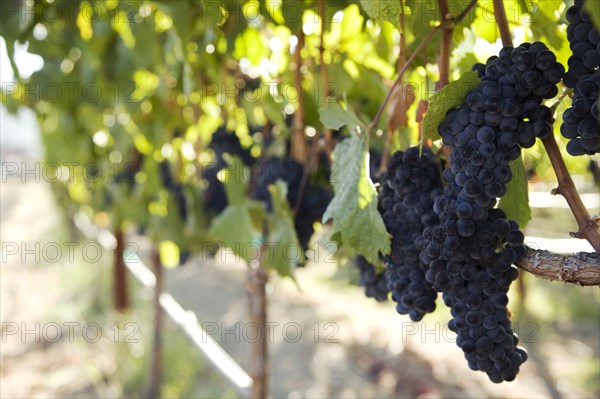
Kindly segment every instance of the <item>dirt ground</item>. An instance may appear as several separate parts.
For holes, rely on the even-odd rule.
[[[421,323],[414,323],[396,314],[392,303],[379,304],[363,296],[360,289],[332,279],[337,269],[332,262],[320,262],[299,270],[297,276],[302,292],[288,279],[273,278],[269,286],[269,319],[273,324],[271,350],[271,394],[278,398],[364,398],[368,397],[471,398],[494,398],[597,397],[600,390],[593,382],[600,379],[599,316],[582,320],[543,318],[544,304],[529,306],[536,315],[522,313],[517,328],[531,357],[523,367],[516,382],[494,385],[482,374],[469,370],[460,350],[453,342],[454,337],[445,327],[448,317],[446,309],[438,311]],[[34,182],[22,183],[14,179],[2,184],[0,194],[1,237],[2,241],[1,302],[2,340],[0,358],[0,398],[65,398],[118,397],[122,391],[115,373],[119,365],[130,361],[121,352],[112,350],[114,330],[109,329],[114,321],[123,324],[128,321],[115,315],[98,320],[73,305],[74,286],[61,279],[76,266],[93,268],[109,264],[110,254],[102,253],[102,261],[95,260],[85,265],[76,265],[64,256],[54,263],[49,261],[52,256],[42,250],[51,242],[71,242],[47,184]],[[244,282],[245,266],[220,253],[213,259],[194,258],[183,267],[167,272],[167,287],[184,308],[194,310],[205,329],[247,370],[249,362]],[[597,288],[582,288],[593,304],[599,304]],[[22,260],[23,248],[34,248],[37,243],[43,256],[28,255]],[[97,274],[105,283],[110,280],[110,268],[102,266]],[[198,376],[198,384],[226,384],[223,380],[203,380]],[[102,328],[102,336],[97,342],[93,322]],[[93,284],[77,288],[82,292],[95,291]],[[136,336],[150,338],[150,331],[139,330]],[[142,291],[141,301],[150,300],[146,292]],[[15,255],[11,245],[21,246]],[[530,298],[537,301],[534,291]]]
[[[73,330],[73,340],[64,334],[70,331],[61,323],[71,321],[70,316],[58,317],[60,308],[65,306],[70,294],[60,282],[62,262],[54,264],[45,261],[55,256],[48,251],[48,258],[42,255],[44,245],[59,241],[54,234],[60,222],[48,186],[34,182],[23,184],[15,180],[3,184],[0,191],[2,248],[1,285],[1,315],[2,327],[0,396],[4,398],[81,397],[98,397],[92,389],[94,385],[82,372],[92,355],[100,366],[115,359],[107,359],[100,353],[95,353],[96,345],[83,346],[74,338],[79,331]]]

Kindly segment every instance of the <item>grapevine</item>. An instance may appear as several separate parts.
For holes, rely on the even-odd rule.
[[[521,2],[507,14],[502,0],[492,0],[490,8],[477,1],[364,0],[357,2],[277,2],[253,8],[251,2],[133,2],[70,2],[6,0],[0,32],[15,78],[0,87],[4,105],[11,113],[27,106],[37,114],[45,150],[45,164],[56,166],[50,176],[57,199],[70,216],[82,213],[116,233],[115,280],[120,312],[127,308],[123,255],[127,234],[145,235],[151,243],[156,276],[160,276],[163,258],[179,253],[179,264],[221,248],[231,249],[246,267],[250,318],[259,328],[268,325],[267,301],[277,298],[266,286],[274,274],[293,279],[302,288],[295,266],[310,266],[305,255],[329,239],[339,265],[351,258],[366,295],[413,321],[423,320],[442,301],[450,311],[449,325],[469,367],[495,383],[514,380],[530,355],[520,345],[508,307],[508,290],[523,270],[542,278],[582,285],[600,285],[598,216],[587,210],[577,189],[589,189],[585,166],[597,173],[597,163],[589,158],[600,153],[600,13],[594,0],[555,2]],[[558,181],[552,193],[564,196],[579,230],[561,234],[586,240],[597,253],[560,254],[524,245],[526,227],[532,215],[528,197],[530,164],[540,179]],[[252,344],[252,397],[266,397],[269,386],[266,335]],[[42,58],[38,71],[22,68],[23,51]],[[293,257],[284,252],[264,253],[269,246],[299,249]],[[156,327],[154,352],[158,360],[160,330]],[[516,32],[532,43],[511,43]],[[160,313],[157,290],[154,303],[158,325]],[[55,87],[70,89],[53,96]]]

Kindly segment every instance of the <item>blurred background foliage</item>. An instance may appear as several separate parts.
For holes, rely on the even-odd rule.
[[[290,155],[294,114],[302,107],[301,129],[306,142],[315,136],[324,141],[318,108],[331,97],[346,100],[364,122],[372,120],[398,69],[400,50],[405,40],[408,55],[440,19],[435,0],[404,2],[405,21],[402,40],[397,9],[387,10],[382,7],[402,4],[388,1],[221,1],[85,1],[11,0],[3,2],[2,33],[15,78],[2,86],[3,101],[12,112],[22,105],[30,106],[39,117],[50,175],[62,184],[54,185],[67,209],[80,210],[111,226],[140,225],[157,243],[168,239],[187,251],[199,250],[198,244],[209,239],[208,227],[214,213],[207,212],[205,165],[218,161],[210,145],[212,134],[222,127],[235,134],[254,158]],[[393,149],[416,143],[418,127],[416,111],[421,100],[427,100],[435,91],[440,35],[436,35],[405,76],[406,89],[384,116],[370,145],[375,153],[381,153],[386,134],[394,132]],[[568,2],[557,0],[540,2],[508,1],[504,2],[516,42],[543,40],[565,65],[569,54],[564,13]],[[496,52],[500,45],[491,3],[477,4],[454,29],[452,63],[452,78]],[[525,152],[526,163],[543,182],[555,179],[541,145]],[[23,51],[42,56],[43,65],[30,76],[21,76],[17,59]],[[162,184],[158,166],[166,160],[175,185],[179,185],[178,194]],[[569,168],[576,174],[586,173],[587,163],[567,157]],[[451,1],[452,15],[458,15],[470,1]],[[374,20],[364,10],[382,6],[381,18]],[[403,123],[392,122],[388,116],[400,111],[407,114]],[[334,142],[347,133],[336,133]],[[308,162],[307,152],[301,162]]]

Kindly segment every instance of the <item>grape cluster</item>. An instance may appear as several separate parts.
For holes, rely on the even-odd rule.
[[[300,190],[304,168],[302,164],[290,158],[271,157],[262,159],[258,166],[251,197],[265,202],[268,211],[272,211],[272,204],[268,186],[279,180],[286,182],[288,190],[287,199],[291,209],[295,207]],[[321,219],[332,197],[330,190],[323,186],[312,184],[309,181],[303,191],[298,210],[294,221],[298,238],[303,249],[307,249],[314,230],[313,224]]]
[[[278,179],[287,183],[288,193],[288,200],[292,208],[295,204],[303,173],[303,165],[300,163],[288,157],[268,157],[261,160],[258,165],[257,172],[252,193],[252,198],[260,200],[266,203],[267,210],[272,211],[272,205],[268,186],[275,183]]]
[[[358,269],[360,273],[360,285],[364,287],[366,297],[373,298],[379,302],[387,301],[389,292],[388,287],[388,283],[386,277],[386,273],[381,273],[377,274],[375,267],[362,256],[357,256],[354,260],[354,264]]]
[[[224,186],[217,176],[219,172],[226,167],[226,162],[223,156],[226,153],[239,157],[246,166],[256,165],[256,160],[247,149],[242,146],[236,134],[221,127],[213,134],[209,147],[215,151],[215,162],[209,166],[203,168],[202,175],[208,184],[205,193],[205,207],[219,214],[227,205],[227,199]],[[265,202],[268,211],[273,210],[268,186],[281,179],[287,183],[288,191],[287,198],[291,209],[295,207],[303,175],[303,165],[289,158],[269,157],[262,159],[255,169],[256,175],[252,187],[251,197]],[[303,248],[307,249],[314,230],[313,224],[321,219],[332,197],[331,190],[321,185],[306,184],[295,220],[295,227],[299,241]]]
[[[248,149],[243,147],[238,137],[235,133],[236,132],[228,131],[223,125],[215,131],[211,137],[211,140],[208,146],[210,148],[215,152],[216,162],[218,164],[224,164],[223,154],[228,153],[241,159],[245,165],[251,165],[255,163],[255,160]]]
[[[521,256],[524,250],[523,244],[523,235],[514,221],[508,221],[503,211],[499,209],[486,209],[487,217],[480,222],[475,222],[474,232],[466,238],[458,232],[461,221],[469,219],[461,219],[452,214],[453,207],[460,202],[444,195],[436,198],[436,207],[440,212],[441,224],[424,231],[424,238],[428,242],[427,249],[423,252],[425,262],[429,262],[429,268],[426,277],[436,290],[443,292],[444,303],[451,308],[452,318],[448,324],[450,330],[457,333],[457,345],[461,347],[471,369],[485,371],[492,382],[510,381],[515,378],[520,366],[528,357],[524,349],[517,347],[518,337],[513,333],[507,309],[508,300],[507,293],[511,282],[517,278],[518,272],[511,264]]]
[[[396,309],[399,314],[408,314],[413,321],[420,321],[425,314],[434,311],[437,294],[425,277],[429,266],[420,258],[420,252],[423,247],[423,230],[439,223],[438,217],[433,211],[434,200],[442,191],[439,165],[430,149],[424,147],[421,156],[418,147],[412,147],[403,152],[397,151],[389,161],[387,171],[382,177],[379,201],[379,209],[388,232],[392,237],[392,250],[386,261],[386,277],[388,284],[388,289],[392,294],[392,299],[397,302]]]
[[[226,208],[228,203],[225,188],[222,182],[218,178],[218,172],[226,166],[224,165],[211,165],[202,169],[202,178],[207,182],[207,186],[204,192],[204,204],[206,209],[215,213],[218,214]]]
[[[326,187],[319,185],[307,185],[302,198],[295,221],[295,227],[300,244],[305,251],[308,247],[312,236],[314,232],[314,223],[321,220],[332,198],[331,191]],[[289,204],[293,207],[295,202]]]
[[[556,85],[563,77],[564,69],[542,42],[502,48],[498,57],[490,57],[486,64],[476,64],[474,68],[481,78],[480,85],[466,96],[465,103],[457,109],[450,110],[438,129],[445,145],[451,146],[450,166],[442,172],[446,183],[444,193],[435,198],[434,211],[439,217],[439,225],[426,228],[423,234],[426,245],[421,254],[421,260],[430,266],[425,277],[435,290],[442,292],[445,304],[451,308],[452,319],[448,327],[458,334],[457,343],[462,349],[471,369],[485,371],[492,382],[510,381],[515,378],[520,366],[527,358],[525,350],[517,346],[518,337],[513,333],[506,306],[508,302],[507,292],[512,281],[517,278],[518,272],[512,265],[525,254],[524,236],[516,222],[508,219],[504,211],[495,207],[497,200],[506,193],[506,184],[513,178],[509,162],[520,157],[521,147],[527,148],[533,145],[536,137],[545,138],[552,133],[552,113],[541,101],[555,96],[558,92]]]
[[[556,84],[560,82],[565,72],[564,67],[556,61],[555,55],[542,42],[525,43],[515,48],[511,46],[504,47],[498,56],[491,56],[485,64],[475,64],[472,69],[477,71],[482,81],[478,88],[468,93],[464,106],[451,111],[450,117],[439,131],[445,138],[445,144],[461,148],[461,152],[477,151],[484,157],[494,156],[505,163],[506,159],[517,159],[520,153],[518,147],[529,148],[535,143],[535,136],[542,139],[551,136],[553,119],[551,110],[546,106],[541,104],[542,100],[555,97],[559,92]],[[496,151],[496,143],[504,150]],[[469,137],[476,137],[473,141],[469,142]]]
[[[569,23],[567,27],[567,38],[569,41],[572,54],[568,61],[569,69],[564,79],[564,84],[570,88],[575,88],[578,81],[582,76],[593,73],[596,68],[600,65],[600,34],[597,28],[593,24],[590,14],[583,8],[584,0],[576,0],[574,5],[567,9],[566,14],[566,18]]]
[[[600,82],[600,34],[597,28],[592,25],[591,18],[588,12],[582,8],[584,1],[576,1],[574,5],[567,9],[566,16],[569,23],[567,30],[567,36],[570,43],[572,54],[568,61],[569,69],[564,78],[563,82],[566,86],[574,89],[574,94],[571,105],[563,115],[563,123],[561,127],[561,135],[570,140],[567,146],[567,152],[572,156],[591,155],[600,152],[600,135],[599,106],[598,101]]]

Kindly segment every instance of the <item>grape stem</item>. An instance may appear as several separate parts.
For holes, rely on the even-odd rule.
[[[565,97],[569,95],[573,92],[573,89],[567,88],[567,90],[566,88],[557,99],[554,104],[550,107],[551,110],[553,115],[555,114],[556,110]]]
[[[260,335],[259,339],[252,341],[250,349],[251,354],[250,359],[250,374],[253,380],[252,390],[250,398],[265,398],[268,396],[269,378],[269,365],[268,346],[269,338],[267,328],[267,303],[266,285],[268,281],[268,274],[264,267],[264,261],[265,247],[260,247],[260,254],[258,258],[249,262],[247,271],[246,288],[248,295],[248,309],[250,322],[255,325],[264,333]],[[266,227],[263,234],[267,234]]]
[[[493,0],[493,6],[495,17],[500,33],[500,35],[503,46],[512,46],[512,39],[507,17],[504,6],[502,0]]]
[[[325,22],[326,14],[326,7],[325,0],[319,0],[319,11],[321,23],[319,54],[320,64],[321,84],[323,85],[324,95],[324,102],[327,97],[333,96],[332,90],[329,84],[327,69],[324,59],[324,54],[325,50],[324,43],[324,35],[326,26]],[[325,142],[325,149],[328,162],[331,163],[332,161],[331,155],[333,150],[333,142],[331,129],[325,127],[323,131]],[[316,136],[314,140],[317,140]]]
[[[558,187],[552,191],[553,195],[560,194],[565,198],[578,224],[579,231],[574,233],[570,233],[571,237],[581,238],[585,238],[592,246],[596,252],[600,252],[600,234],[597,223],[592,220],[577,191],[559,150],[554,135],[541,140],[544,146],[558,180]],[[496,21],[500,30],[502,42],[503,46],[513,46],[507,18],[502,0],[493,0]]]
[[[124,249],[126,245],[125,240],[125,236],[121,228],[117,228],[115,232],[116,244],[114,251],[114,299],[114,308],[123,314],[129,307],[129,301],[126,264],[123,258]]]
[[[438,31],[441,25],[438,25],[428,32],[428,34],[424,37],[422,41],[416,49],[411,55],[403,66],[399,71],[396,79],[393,83],[386,96],[384,100],[380,106],[373,120],[367,127],[367,132],[370,132],[378,123],[382,113],[390,99],[391,95],[394,91],[397,85],[401,82],[403,75],[414,60],[418,54],[425,46],[432,37],[434,33]]]
[[[398,76],[396,78],[379,108],[372,122],[367,127],[367,134],[372,131],[375,126],[377,125],[386,106],[395,90],[396,86],[401,82],[403,75],[422,50],[437,31],[457,23],[461,21],[469,12],[477,2],[477,0],[472,0],[466,8],[455,18],[444,19],[440,24],[432,28],[422,40],[403,66],[398,72]]]
[[[160,397],[161,383],[161,377],[163,373],[163,355],[162,346],[164,327],[164,314],[160,302],[160,297],[163,292],[163,271],[160,257],[160,253],[156,246],[152,251],[152,264],[155,277],[155,282],[153,298],[153,310],[154,314],[153,327],[153,333],[151,359],[150,374],[150,379],[145,398],[155,398]]]
[[[303,78],[302,69],[303,62],[302,61],[301,51],[304,46],[304,35],[302,29],[300,29],[297,34],[298,42],[293,55],[294,61],[296,67],[294,76],[295,80],[295,84],[298,91],[298,105],[293,117],[291,137],[291,158],[299,162],[304,162],[306,155],[306,142],[304,132],[304,114],[303,95],[302,82]]]
[[[445,27],[442,31],[442,42],[438,59],[440,76],[436,86],[437,91],[448,85],[450,74],[450,60],[452,48],[451,47],[452,43],[453,27]],[[442,21],[445,22],[451,19],[447,0],[438,0],[440,9],[440,16]],[[424,144],[423,139],[422,122],[423,118],[427,111],[428,107],[428,102],[422,106],[425,108],[423,114],[417,114],[417,120],[419,127],[419,142],[421,146]],[[443,147],[449,160],[450,150],[447,146],[443,146]]]
[[[597,223],[593,221],[583,203],[576,189],[559,150],[554,136],[550,135],[547,139],[541,139],[543,143],[557,177],[558,183],[558,187],[551,191],[553,195],[560,194],[565,198],[577,222],[579,228],[578,232],[570,233],[571,237],[584,238],[588,240],[596,252],[600,252],[600,234]]]
[[[303,173],[300,184],[297,197],[293,209],[294,217],[296,217],[300,208],[306,187],[311,173],[314,168],[318,163],[320,146],[319,148],[320,137],[319,130],[312,139],[312,144],[303,168]],[[329,84],[327,69],[324,60],[324,38],[326,11],[324,0],[319,0],[319,9],[321,24],[320,44],[319,48],[320,68],[321,79],[324,91],[324,96],[323,101],[333,94]],[[331,129],[325,127],[323,133],[325,141],[325,150],[328,164],[332,164],[332,157],[331,157],[333,145]]]
[[[442,42],[439,55],[439,80],[436,85],[438,90],[445,86],[449,83],[450,69],[450,60],[453,28],[454,27],[446,22],[452,17],[449,13],[449,9],[447,0],[438,0],[440,11],[440,16],[443,27],[441,35],[442,35]]]
[[[405,9],[404,0],[399,0],[400,8],[399,21],[400,29],[399,52],[396,66],[399,72],[407,60],[406,29],[405,30],[406,22]],[[397,127],[393,122],[394,118],[390,118],[388,122],[386,137],[386,143],[385,143],[376,176],[380,176],[385,171],[390,155],[390,150],[393,146],[393,137],[394,131]],[[404,111],[406,116],[408,108]]]
[[[557,254],[544,250],[538,250],[531,248],[527,248],[527,254],[515,264],[521,269],[529,272],[538,277],[553,281],[559,281],[578,284],[582,286],[600,286],[600,269],[598,265],[600,261],[600,257],[598,253]]]

